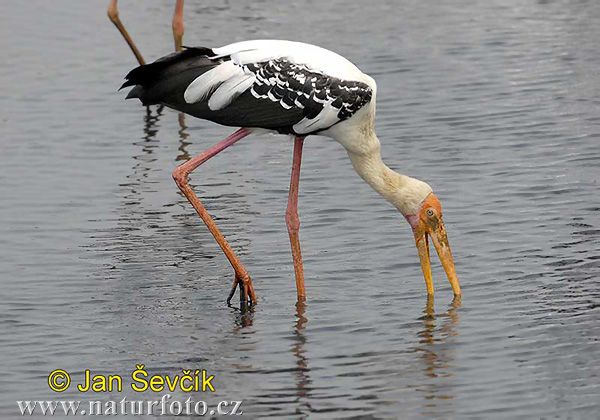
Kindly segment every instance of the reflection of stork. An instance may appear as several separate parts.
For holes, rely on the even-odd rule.
[[[424,182],[395,172],[384,164],[381,157],[379,140],[374,132],[376,82],[346,59],[330,51],[303,43],[273,40],[241,42],[219,48],[189,48],[162,58],[151,64],[138,67],[128,74],[122,87],[135,86],[126,98],[139,98],[144,105],[161,104],[191,115],[229,126],[242,127],[229,137],[177,168],[173,174],[176,183],[194,207],[219,244],[234,268],[235,280],[228,302],[239,284],[242,300],[257,301],[250,276],[188,183],[188,175],[207,160],[258,129],[292,135],[295,139],[290,190],[286,218],[291,244],[299,301],[305,298],[303,267],[298,233],[299,223],[297,210],[300,169],[304,138],[312,134],[320,134],[336,139],[346,150],[357,173],[381,195],[398,209],[412,226],[429,295],[433,296],[433,286],[430,266],[428,237],[431,237],[456,296],[461,292],[443,222],[441,205],[430,186]]]
[[[111,0],[108,9],[108,17],[118,29],[129,46],[141,66],[145,64],[145,60],[120,20],[117,5],[117,0]],[[181,51],[182,47],[182,38],[184,33],[183,12],[184,0],[177,0],[174,13],[172,25],[175,47],[175,51]]]
[[[416,388],[425,395],[424,410],[443,409],[442,401],[454,399],[455,395],[444,381],[444,385],[438,383],[454,375],[447,370],[453,366],[454,359],[453,348],[443,344],[452,342],[457,334],[459,317],[457,309],[461,309],[461,299],[456,297],[444,314],[434,312],[434,298],[428,298],[426,307],[421,318],[424,328],[418,333],[420,345],[413,350],[419,354],[423,365],[424,382]],[[451,414],[444,410],[445,414]]]

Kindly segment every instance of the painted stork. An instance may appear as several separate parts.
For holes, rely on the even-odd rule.
[[[460,296],[461,291],[442,218],[441,203],[427,183],[393,171],[382,160],[379,140],[374,130],[376,87],[375,81],[342,56],[317,46],[296,42],[277,40],[257,40],[236,43],[218,48],[193,47],[165,56],[150,64],[137,67],[128,74],[122,88],[133,86],[126,98],[139,98],[144,105],[160,104],[194,116],[228,126],[241,127],[230,136],[175,169],[173,175],[175,182],[196,210],[219,244],[234,269],[235,278],[228,300],[228,304],[239,284],[241,302],[256,303],[256,296],[250,276],[188,183],[188,175],[207,160],[252,133],[268,131],[294,136],[295,140],[286,221],[290,239],[299,302],[306,297],[299,237],[298,188],[304,139],[311,134],[329,136],[344,147],[355,170],[375,190],[400,211],[412,228],[429,297],[434,293],[430,263],[428,237],[432,240],[456,296]]]

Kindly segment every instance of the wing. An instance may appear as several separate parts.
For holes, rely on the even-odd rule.
[[[179,54],[170,55],[152,64],[135,69],[127,77],[126,85],[140,84],[137,80],[153,80],[142,87],[135,87],[128,97],[139,97],[145,103],[160,103],[201,118],[232,126],[259,127],[300,135],[306,135],[325,130],[338,123],[347,119],[372,100],[375,88],[374,82],[346,59],[330,51],[311,45],[286,41],[247,41],[215,49],[201,48],[190,48]],[[156,66],[155,74],[150,74],[151,66]]]
[[[291,124],[291,132],[301,135],[305,135],[325,130],[337,123],[349,118],[372,99],[373,89],[365,81],[365,76],[349,61],[330,51],[311,45],[286,41],[249,41],[214,49],[215,59],[225,60],[215,68],[194,80],[186,89],[184,97],[187,103],[208,101],[208,106],[211,110],[218,111],[234,104],[239,96],[248,92],[256,99],[256,106],[275,104],[280,108],[276,112],[301,111],[299,119]]]
[[[126,98],[138,98],[145,105],[161,104],[196,117],[213,121],[223,125],[242,127],[259,127],[284,133],[291,133],[291,126],[302,118],[302,111],[297,109],[282,110],[280,106],[270,101],[265,101],[257,107],[257,100],[247,91],[238,96],[235,102],[219,110],[211,110],[208,105],[208,100],[187,103],[184,98],[185,91],[192,82],[225,62],[221,59],[209,58],[215,55],[210,48],[188,48],[181,52],[171,54],[149,64],[140,66],[134,69],[127,74],[125,83],[120,88],[135,86],[128,94]],[[214,87],[219,87],[221,83],[217,83]]]

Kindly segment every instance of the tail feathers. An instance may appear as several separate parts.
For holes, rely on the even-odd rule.
[[[203,47],[185,47],[183,51],[170,54],[159,59],[152,63],[140,66],[130,71],[125,78],[126,80],[118,90],[131,86],[142,87],[147,86],[159,78],[169,73],[169,70],[176,71],[181,71],[198,64],[193,58],[202,58],[209,59],[215,55],[212,49]],[[127,98],[139,98],[142,90],[134,88],[127,96]]]
[[[144,92],[144,88],[142,86],[138,85],[129,91],[125,99],[129,99],[136,98],[141,99],[142,96]],[[121,89],[124,87],[122,85]]]

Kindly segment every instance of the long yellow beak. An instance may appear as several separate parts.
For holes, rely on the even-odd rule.
[[[428,295],[431,299],[434,295],[434,289],[431,270],[429,250],[428,235],[425,233],[420,236],[421,237],[416,237],[416,245],[418,250],[420,261],[426,284]]]
[[[461,291],[460,286],[456,272],[452,255],[445,228],[440,218],[439,223],[435,229],[429,232],[422,232],[415,235],[416,244],[420,259],[422,269],[425,279],[428,295],[433,297],[434,293],[430,262],[428,237],[430,236],[452,287],[455,296],[461,296]]]

